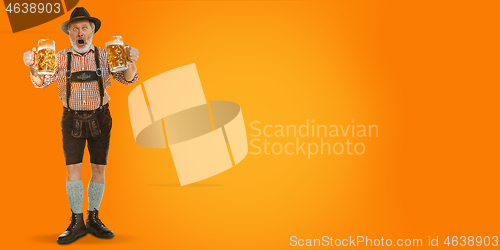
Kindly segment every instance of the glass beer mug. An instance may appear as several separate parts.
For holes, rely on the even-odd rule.
[[[127,63],[125,51],[125,47],[121,36],[113,36],[107,39],[106,40],[106,44],[105,42],[106,47],[109,64],[111,72],[119,72],[127,69]]]
[[[55,72],[55,41],[48,39],[42,39],[38,41],[37,58],[37,66],[38,74],[43,75],[53,75]]]

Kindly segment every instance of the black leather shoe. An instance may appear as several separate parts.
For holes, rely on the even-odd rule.
[[[113,232],[104,225],[101,221],[98,216],[98,211],[99,210],[95,209],[92,211],[88,211],[86,223],[87,232],[92,234],[100,238],[113,238],[114,236]]]
[[[82,213],[78,214],[76,214],[72,212],[71,222],[66,231],[59,236],[57,242],[60,244],[68,244],[73,242],[80,237],[84,237],[87,233],[85,223],[84,225],[83,215]]]

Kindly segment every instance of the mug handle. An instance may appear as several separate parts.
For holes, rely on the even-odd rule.
[[[129,49],[129,45],[127,44],[124,45],[125,54],[126,54],[128,49]],[[127,61],[127,65],[129,62],[128,57],[127,59],[126,57]]]
[[[33,54],[32,52],[33,64],[32,63],[31,67],[37,66],[37,61],[38,51],[38,47],[33,47],[32,50]]]

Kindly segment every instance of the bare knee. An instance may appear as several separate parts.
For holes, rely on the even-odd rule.
[[[81,180],[81,175],[80,175],[82,167],[82,163],[78,163],[78,164],[67,165],[67,181],[76,181]]]
[[[104,183],[105,169],[106,165],[102,165],[96,164],[91,163],[92,176],[91,179],[94,182],[100,183]]]
[[[96,164],[91,163],[91,169],[93,174],[95,174],[104,175],[105,171],[105,169],[106,165],[102,165]]]

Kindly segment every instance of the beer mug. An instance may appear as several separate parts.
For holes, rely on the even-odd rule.
[[[38,74],[43,75],[53,75],[55,72],[56,57],[55,56],[55,41],[48,39],[42,39],[38,41],[37,57],[37,61],[38,67],[37,66]]]
[[[127,69],[127,63],[125,51],[125,47],[121,36],[113,36],[107,39],[106,40],[106,44],[105,42],[106,47],[109,64],[109,65],[111,72],[119,72]]]

